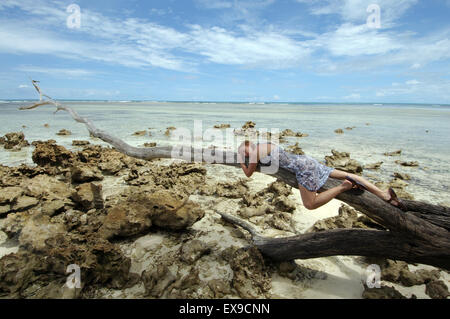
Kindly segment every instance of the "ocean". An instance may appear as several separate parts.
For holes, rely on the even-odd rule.
[[[287,144],[280,144],[284,147],[299,142],[299,146],[309,155],[321,161],[334,149],[343,152],[349,152],[352,158],[364,164],[369,164],[382,161],[383,164],[379,170],[365,170],[364,175],[368,174],[380,180],[391,181],[394,172],[408,173],[412,177],[406,190],[419,200],[450,205],[449,181],[450,161],[450,105],[386,104],[324,104],[270,103],[216,103],[186,102],[149,102],[67,101],[62,103],[73,108],[82,116],[89,118],[98,128],[109,132],[135,146],[141,146],[146,142],[155,142],[159,145],[172,145],[177,143],[164,135],[166,128],[171,126],[193,130],[195,121],[202,121],[203,131],[217,124],[230,124],[232,128],[240,128],[248,121],[256,122],[256,129],[277,129],[281,131],[288,128],[294,131],[310,134],[305,138],[287,138]],[[87,129],[81,124],[75,122],[68,113],[60,112],[54,114],[55,108],[51,106],[44,106],[33,110],[23,111],[17,110],[20,106],[32,104],[24,101],[0,101],[0,135],[22,131],[28,141],[55,139],[60,144],[72,150],[72,140],[88,140],[92,143],[105,144],[97,139],[90,138]],[[19,152],[0,151],[0,162],[4,165],[32,164],[31,147]],[[409,161],[418,161],[420,166],[416,168],[403,167],[395,163],[396,160]],[[231,147],[230,140],[223,143],[211,141],[195,142],[206,147],[212,145]],[[398,150],[402,149],[402,155],[398,157],[386,157],[383,153]],[[153,136],[136,137],[132,133],[148,129]],[[71,136],[65,137],[55,135],[60,129],[66,129],[72,132]],[[344,130],[344,134],[337,134],[333,131],[340,128]],[[345,127],[355,127],[346,131]],[[49,129],[43,126],[49,123]]]

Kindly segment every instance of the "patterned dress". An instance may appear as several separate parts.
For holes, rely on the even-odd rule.
[[[327,167],[313,158],[306,155],[296,155],[285,151],[280,147],[272,143],[271,153],[268,156],[260,160],[261,165],[266,165],[274,161],[279,163],[279,167],[283,168],[295,174],[297,180],[300,185],[313,192],[317,192],[326,182],[334,168]]]

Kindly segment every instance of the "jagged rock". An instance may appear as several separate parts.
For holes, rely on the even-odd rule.
[[[336,129],[334,132],[337,134],[344,134],[344,131],[341,129]]]
[[[291,215],[288,214],[284,212],[275,212],[272,216],[268,216],[268,220],[267,223],[274,228],[277,229],[285,231],[292,232],[294,231],[292,226],[291,225]]]
[[[97,167],[93,167],[85,164],[79,163],[77,163],[72,167],[71,172],[71,178],[73,183],[83,183],[95,181],[100,181],[104,178],[101,172]]]
[[[11,298],[30,298],[35,297],[48,298],[52,296],[56,298],[61,298],[65,295],[55,295],[54,286],[62,287],[68,276],[66,272],[68,265],[77,265],[81,268],[82,280],[82,288],[91,285],[101,285],[112,288],[125,288],[130,278],[129,271],[131,262],[129,258],[124,257],[119,247],[97,237],[81,237],[68,233],[51,233],[42,229],[37,229],[42,233],[42,238],[46,237],[44,246],[38,246],[42,250],[35,253],[22,248],[16,253],[8,255],[0,259],[0,295],[7,296]],[[47,258],[42,258],[43,254]]]
[[[138,131],[133,134],[135,136],[144,136],[148,133],[147,132],[146,130],[142,131]]]
[[[251,247],[247,249],[243,248],[237,249],[232,247],[230,251],[224,253],[222,256],[228,261],[233,272],[232,286],[237,292],[240,297],[246,299],[253,299],[259,297],[263,297],[270,298],[271,278],[265,265],[263,257],[255,247]]]
[[[20,187],[6,187],[0,189],[0,203],[1,205],[14,203],[23,193],[23,189]]]
[[[134,195],[119,203],[109,210],[107,215],[100,230],[101,237],[108,239],[117,236],[132,236],[141,233],[154,225],[171,230],[178,230],[187,228],[204,216],[204,213],[197,204],[187,200],[181,200],[167,190],[159,190],[149,195],[144,193]]]
[[[74,154],[62,146],[56,145],[54,140],[50,140],[46,142],[37,141],[32,143],[36,147],[34,151],[32,156],[33,162],[40,166],[44,166],[61,167],[63,168],[71,166],[75,158]]]
[[[268,204],[267,203],[263,203],[262,205],[254,207],[245,207],[239,210],[238,214],[247,219],[256,216],[262,216],[269,213],[273,213],[274,212],[272,207]]]
[[[219,125],[214,125],[214,128],[219,129],[224,129],[229,128],[232,126],[229,124],[217,124]]]
[[[166,136],[170,136],[175,129],[176,131],[176,128],[174,127],[168,127],[166,130],[165,134]]]
[[[23,132],[20,132],[16,133],[9,133],[5,135],[2,139],[2,143],[0,144],[3,144],[6,150],[19,151],[23,148],[21,147],[26,147],[30,145],[28,141],[26,140]]]
[[[399,160],[395,161],[395,163],[401,165],[401,166],[412,167],[418,167],[419,165],[420,164],[416,161],[397,161]]]
[[[406,299],[406,297],[404,296],[393,287],[383,285],[379,288],[371,288],[365,287],[365,289],[362,295],[363,299]]]
[[[175,273],[169,268],[170,264],[164,264],[164,261],[159,263],[144,271],[141,276],[143,282],[145,287],[146,295],[156,298],[161,298],[164,294],[169,286],[176,281],[177,278]]]
[[[438,270],[426,270],[410,271],[407,263],[402,261],[397,261],[388,259],[374,258],[366,258],[367,263],[379,265],[381,270],[381,279],[387,281],[401,284],[404,286],[408,287],[425,284],[431,281],[438,279],[440,275]]]
[[[286,150],[287,152],[292,153],[298,155],[303,155],[305,154],[303,150],[299,147],[299,143],[296,143],[295,145],[287,147]]]
[[[112,151],[114,152],[102,152],[101,154],[100,161],[98,164],[99,169],[104,173],[113,175],[119,173],[124,167],[128,166],[126,164],[125,155],[116,151]]]
[[[383,163],[384,162],[376,162],[378,163],[368,164],[364,165],[364,169],[375,170],[379,169]]]
[[[290,129],[285,129],[285,130],[281,132],[280,137],[297,137],[301,138],[304,137],[308,137],[309,135],[304,133],[298,132],[297,133],[293,131]]]
[[[295,203],[295,202],[288,198],[284,195],[282,195],[275,198],[272,203],[274,205],[277,210],[285,212],[293,212],[296,208],[297,207]]]
[[[325,159],[327,166],[334,167],[335,169],[342,170],[347,172],[356,174],[361,175],[363,168],[361,164],[355,160],[350,158],[350,154],[346,152],[339,152],[335,150],[332,150],[332,156],[325,156]]]
[[[85,212],[91,209],[102,209],[104,206],[102,192],[102,185],[97,185],[93,183],[86,183],[78,186],[72,196],[73,201],[78,204],[82,207]]]
[[[144,147],[152,148],[157,146],[157,143],[146,143],[145,142]]]
[[[256,125],[257,124],[251,121],[249,121],[245,123],[242,127],[243,130],[246,130],[255,128]]]
[[[69,136],[73,134],[68,130],[64,129],[63,129],[61,130],[57,133],[56,134],[56,135],[63,136]]]
[[[342,204],[339,210],[339,215],[335,217],[332,217],[317,221],[312,227],[307,230],[307,232],[316,232],[333,229],[340,228],[352,228],[354,223],[357,221],[358,217],[356,210],[346,205]]]
[[[405,180],[411,180],[411,176],[410,175],[405,173],[400,173],[396,172],[395,171],[394,176],[396,179]]]
[[[180,249],[180,259],[184,262],[189,263],[187,264],[192,264],[194,263],[204,255],[209,253],[211,251],[211,247],[199,240],[191,240],[183,245]]]
[[[28,219],[24,224],[20,234],[19,240],[21,247],[28,247],[33,250],[38,251],[45,250],[47,240],[56,236],[65,234],[66,230],[63,224],[57,223],[51,223],[49,217],[39,214]]]
[[[435,280],[427,283],[425,293],[433,299],[447,299],[450,295],[446,284],[441,280]]]
[[[90,142],[89,141],[77,140],[73,140],[72,143],[73,146],[83,146],[90,145]]]
[[[44,125],[45,128],[49,128],[51,126],[48,124],[44,124]]]
[[[224,280],[220,279],[214,279],[209,281],[208,282],[208,286],[211,290],[213,293],[213,297],[216,298],[222,298],[227,295],[231,294],[232,290],[231,291],[230,283]]]
[[[199,190],[200,194],[205,195],[211,196],[213,195],[221,197],[232,198],[241,198],[243,194],[247,193],[249,189],[246,183],[246,180],[241,179],[233,183],[225,182],[227,183],[219,183],[213,186],[203,185]]]
[[[36,198],[27,196],[20,196],[12,206],[12,210],[16,212],[24,211],[36,206],[39,202]]]
[[[396,150],[398,151],[388,152],[387,152],[382,155],[389,156],[400,156],[402,152],[402,150]]]
[[[23,187],[25,194],[44,200],[60,199],[64,200],[71,196],[72,190],[69,185],[58,180],[56,178],[45,175],[38,175],[31,179],[23,182],[21,186]]]

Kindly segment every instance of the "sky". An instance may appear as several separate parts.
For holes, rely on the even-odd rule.
[[[56,99],[106,100],[211,101],[279,102],[408,103],[450,104],[450,0],[79,0],[61,1],[29,0],[0,0],[0,99],[32,99],[37,97],[29,79],[39,80],[44,92]]]

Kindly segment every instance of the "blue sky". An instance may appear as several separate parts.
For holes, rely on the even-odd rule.
[[[450,0],[164,0],[84,0],[78,1],[0,0],[0,99],[23,99],[37,97],[30,84],[29,77],[40,81],[46,93],[58,99],[157,100],[328,102],[373,102],[450,104]],[[81,28],[69,28],[67,7],[75,2],[81,9]],[[367,9],[372,3],[380,7],[380,28],[375,28],[366,22],[371,14]]]

